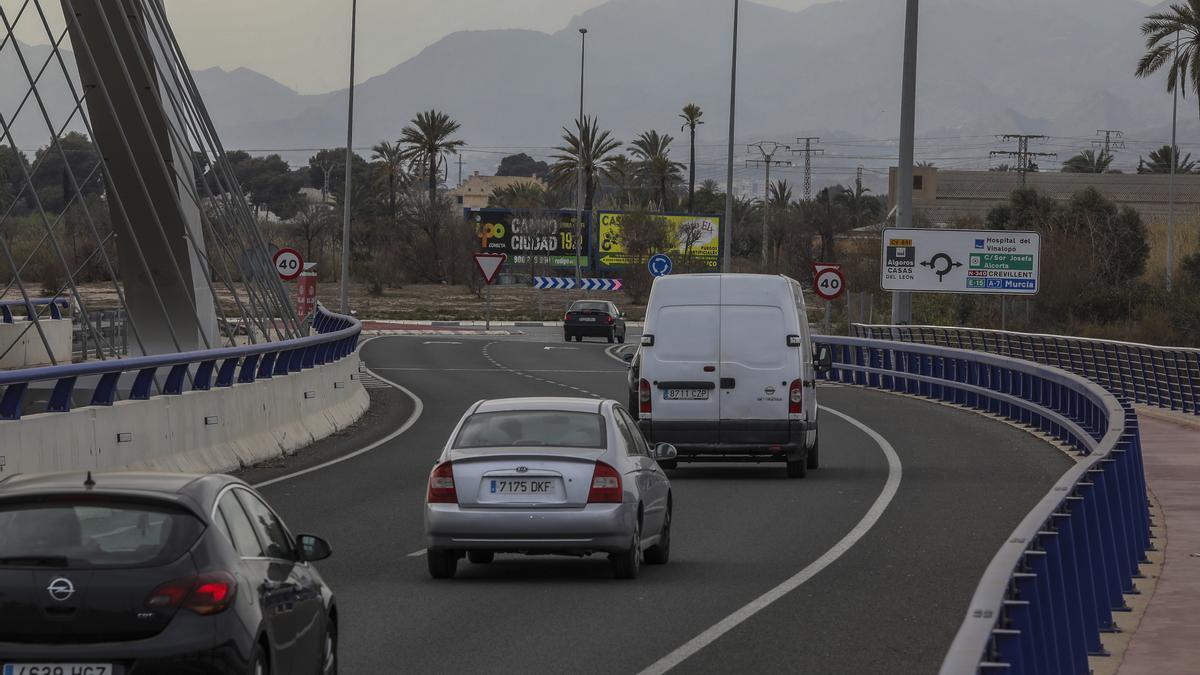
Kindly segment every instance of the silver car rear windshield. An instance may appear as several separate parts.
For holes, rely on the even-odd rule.
[[[203,523],[191,514],[163,505],[114,501],[97,498],[79,498],[56,497],[35,502],[0,504],[0,567],[60,567],[76,569],[155,566],[172,561],[185,553],[205,529]]]
[[[606,447],[605,420],[601,414],[581,412],[523,410],[498,412],[478,413],[468,417],[456,439],[454,447],[459,449],[492,447],[537,446],[602,449]]]

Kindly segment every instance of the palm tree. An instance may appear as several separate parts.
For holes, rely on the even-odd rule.
[[[546,191],[537,182],[529,181],[518,181],[503,187],[495,189],[489,199],[489,206],[513,209],[536,209],[544,207],[546,198]]]
[[[386,141],[382,141],[373,147],[373,159],[379,161],[378,171],[379,179],[385,183],[388,197],[388,214],[394,222],[397,217],[397,192],[406,186],[408,179],[404,169],[403,149],[399,142],[394,143]]]
[[[551,167],[549,176],[552,187],[559,188],[567,187],[579,181],[579,171],[583,172],[585,187],[585,198],[584,209],[588,211],[592,210],[594,196],[599,184],[600,175],[611,178],[607,165],[610,154],[621,146],[621,142],[613,137],[610,130],[599,131],[596,119],[585,115],[582,120],[576,120],[576,130],[572,131],[563,126],[563,139],[566,145],[554,147],[560,154],[552,155],[556,163]]]
[[[688,187],[688,213],[694,213],[695,180],[696,176],[696,127],[704,123],[701,119],[703,113],[700,107],[693,103],[685,105],[679,117],[683,119],[684,123],[681,127],[681,131],[688,130],[690,138],[689,172]]]
[[[874,196],[869,194],[872,190],[858,185],[853,189],[845,188],[839,193],[834,195],[834,201],[845,208],[854,228],[862,227],[867,220],[877,223],[882,219],[884,207],[882,202]]]
[[[617,194],[615,202],[621,209],[631,206],[634,202],[633,195],[635,184],[636,164],[624,154],[620,154],[607,159],[605,163],[606,177]]]
[[[1180,3],[1170,5],[1165,12],[1156,12],[1147,16],[1141,28],[1146,40],[1146,51],[1139,61],[1135,73],[1137,77],[1148,77],[1168,65],[1167,92],[1175,92],[1182,79],[1181,93],[1185,96],[1189,85],[1200,103],[1200,0],[1188,0]],[[1177,47],[1176,37],[1181,37]]]
[[[1148,161],[1140,157],[1137,172],[1141,174],[1163,174],[1170,173],[1171,169],[1172,147],[1169,145],[1165,145],[1160,148],[1150,152]],[[1182,174],[1194,173],[1197,163],[1190,160],[1190,153],[1185,156],[1180,156],[1177,146],[1174,153],[1176,172]]]
[[[460,124],[444,113],[436,110],[430,110],[416,115],[411,124],[403,128],[398,143],[403,146],[400,158],[409,162],[415,173],[423,172],[428,182],[428,189],[431,200],[436,196],[440,162],[443,154],[456,154],[459,147],[465,145],[464,141],[450,138],[460,129]]]
[[[674,139],[668,134],[660,134],[655,130],[642,133],[629,147],[632,153],[639,161],[638,174],[640,180],[647,185],[651,186],[661,208],[668,208],[667,198],[669,193],[669,187],[680,181],[683,165],[669,158],[669,147]]]
[[[1107,172],[1114,159],[1114,155],[1101,151],[1097,154],[1094,150],[1085,150],[1073,156],[1064,162],[1062,172],[1069,173],[1082,173],[1101,174]]]

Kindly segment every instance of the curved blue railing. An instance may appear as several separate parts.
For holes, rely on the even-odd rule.
[[[832,347],[835,367],[823,379],[922,396],[995,414],[1046,433],[1074,447],[1084,457],[1065,474],[1014,530],[987,567],[940,671],[945,675],[998,672],[1025,673],[1089,673],[1088,655],[1105,653],[1100,634],[1116,630],[1112,612],[1127,609],[1123,594],[1134,592],[1134,580],[1152,545],[1137,418],[1128,401],[1120,400],[1096,383],[1064,370],[1005,356],[953,348],[870,339],[819,336],[814,341]]]
[[[39,298],[31,298],[28,303],[24,299],[14,300],[0,300],[0,323],[13,324],[14,320],[13,308],[22,307],[26,309],[26,320],[32,320],[32,316],[36,313],[35,307],[50,306],[52,320],[63,318],[62,314],[70,308],[70,301],[62,298],[45,299]]]
[[[156,374],[162,369],[168,369],[158,395],[182,395],[190,366],[196,366],[189,390],[200,391],[284,375],[339,360],[355,351],[362,325],[356,318],[333,313],[318,305],[313,322],[317,335],[260,344],[75,364],[24,369],[0,373],[0,387],[4,388],[0,401],[0,420],[20,420],[25,395],[31,382],[55,381],[45,412],[66,412],[71,410],[73,393],[78,377],[100,376],[89,404],[95,406],[111,406],[117,398],[117,386],[123,373],[137,373],[128,396],[128,400],[145,400],[151,398]]]

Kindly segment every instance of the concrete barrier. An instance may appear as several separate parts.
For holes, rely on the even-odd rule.
[[[132,469],[198,472],[224,472],[287,455],[353,424],[369,407],[369,396],[359,380],[350,376],[358,372],[359,358],[354,353],[340,360],[294,373],[206,391],[189,391],[177,396],[158,396],[143,401],[120,401],[111,406],[82,407],[65,413],[39,413],[14,421],[0,421],[0,477],[17,472]]]
[[[0,323],[0,366],[1,370],[50,365],[53,363],[39,333],[38,329],[33,323],[23,320],[18,320],[13,323]],[[59,364],[71,362],[73,331],[71,318],[56,319],[41,318],[38,323],[44,332],[55,359]]]

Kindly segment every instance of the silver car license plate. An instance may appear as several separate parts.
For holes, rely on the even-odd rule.
[[[112,675],[114,667],[110,664],[88,663],[8,663],[3,666],[3,675]]]
[[[681,401],[692,400],[708,400],[709,396],[709,389],[666,389],[664,392],[664,399]]]
[[[561,479],[556,477],[514,477],[501,476],[484,478],[480,498],[480,502],[555,502],[562,501],[564,494]]]

